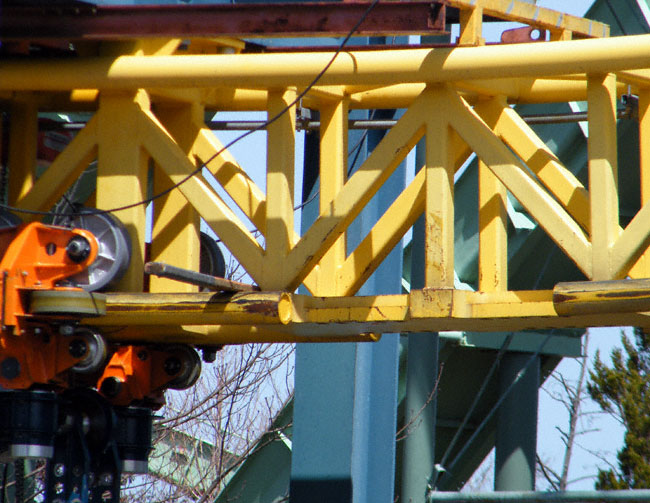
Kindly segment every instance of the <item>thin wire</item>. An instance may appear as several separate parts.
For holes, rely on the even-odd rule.
[[[377,4],[379,0],[373,0],[365,11],[348,33],[338,47],[330,60],[325,66],[308,85],[293,101],[282,109],[278,114],[255,128],[244,133],[227,144],[183,179],[157,194],[138,202],[106,210],[93,209],[92,214],[101,214],[114,213],[125,210],[148,204],[161,197],[165,196],[185,183],[190,179],[200,173],[211,162],[230,147],[252,134],[265,128],[277,121],[304,97],[317,83],[331,66],[347,44],[349,40],[357,30]],[[23,209],[4,204],[0,204],[0,208],[20,213],[47,216],[76,216],[76,213],[65,213],[61,214],[57,213]]]

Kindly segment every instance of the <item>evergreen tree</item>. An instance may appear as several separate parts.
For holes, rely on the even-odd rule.
[[[623,334],[622,339],[623,348],[615,348],[611,354],[611,368],[604,364],[597,353],[588,385],[588,392],[604,411],[610,413],[618,419],[626,428],[623,448],[617,453],[618,469],[599,470],[596,489],[633,489],[650,488],[650,337],[638,328],[634,328],[634,343]]]

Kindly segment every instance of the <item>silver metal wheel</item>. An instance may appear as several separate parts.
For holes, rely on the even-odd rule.
[[[107,350],[106,343],[102,335],[98,332],[88,327],[78,327],[74,333],[74,337],[81,337],[86,344],[87,349],[86,354],[82,360],[72,367],[72,371],[82,374],[88,374],[100,370],[104,365],[107,355]]]
[[[86,208],[71,216],[59,217],[54,221],[54,225],[64,225],[69,227],[85,229],[93,233],[97,240],[99,245],[98,255],[94,262],[85,270],[69,278],[69,279],[87,291],[95,291],[107,288],[117,282],[127,270],[131,257],[131,244],[130,237],[124,225],[113,215],[101,213],[95,213],[90,209]]]

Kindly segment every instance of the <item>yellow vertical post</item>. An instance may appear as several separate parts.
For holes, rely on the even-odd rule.
[[[454,287],[454,259],[453,255],[454,239],[454,210],[453,201],[454,165],[449,146],[450,134],[449,125],[446,119],[445,99],[436,99],[436,107],[427,123],[426,130],[426,171],[425,236],[425,287]]]
[[[553,41],[561,41],[572,40],[572,33],[570,30],[564,29],[559,29],[557,30],[550,30],[550,40]]]
[[[38,112],[35,97],[30,93],[17,93],[12,103],[10,114],[9,141],[8,163],[9,173],[9,204],[13,205],[30,190],[35,180],[35,173],[37,154]]]
[[[474,7],[460,9],[460,31],[458,41],[458,45],[471,45],[475,46],[484,44],[484,40],[482,36],[482,26],[483,8],[480,6],[472,6]]]
[[[648,145],[650,141],[650,88],[640,88],[638,95],[639,146],[640,182],[640,197],[641,207],[650,202],[650,153]],[[646,250],[637,262],[635,266],[642,277],[650,277],[650,253]]]
[[[296,89],[270,90],[268,100],[268,116],[269,120],[281,114],[267,129],[267,183],[266,232],[266,249],[263,267],[263,279],[259,286],[267,290],[283,290],[288,280],[284,274],[284,266],[287,256],[293,245],[293,215],[295,124],[295,104],[291,105],[296,97]]]
[[[592,265],[592,280],[606,280],[611,279],[610,247],[618,236],[619,230],[619,221],[617,179],[616,93],[616,77],[612,74],[600,74],[588,76],[588,109],[589,131],[588,145],[589,165],[589,184],[591,219]]]
[[[507,232],[506,189],[485,163],[479,160],[479,275],[478,285],[480,291],[494,291],[507,290]]]
[[[200,220],[198,214],[178,189],[172,191],[153,202],[154,214],[151,249],[151,260],[165,262],[181,268],[198,271],[200,259],[200,247],[199,234]],[[191,156],[193,146],[198,130],[195,125],[204,123],[204,107],[196,103],[183,103],[185,104],[160,105],[156,107],[156,114],[180,147]],[[150,292],[187,292],[198,291],[196,286],[167,279],[151,276],[150,281]],[[161,169],[156,169],[154,173],[154,195],[172,187],[172,182]]]
[[[321,127],[320,132],[320,198],[319,205],[320,213],[324,212],[343,186],[347,175],[348,137],[348,101],[344,99],[333,104],[329,103],[321,107],[320,112]],[[337,275],[338,269],[345,260],[346,252],[346,239],[344,234],[334,244],[320,261],[320,272],[318,286],[318,295],[336,295],[338,286]]]
[[[119,93],[101,93],[98,112],[98,142],[97,205],[98,209],[112,209],[143,201],[146,197],[148,162],[148,157],[141,146],[138,127],[141,107],[149,108],[148,97],[144,91]],[[115,289],[122,291],[142,291],[143,285],[144,252],[145,238],[145,205],[139,205],[132,208],[114,213],[128,229],[132,241],[131,260],[129,269]]]

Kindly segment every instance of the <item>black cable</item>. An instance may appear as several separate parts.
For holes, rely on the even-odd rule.
[[[129,209],[148,204],[159,198],[164,196],[176,189],[201,172],[211,162],[221,154],[236,143],[250,135],[267,127],[275,122],[291,109],[295,105],[313,88],[331,66],[347,44],[349,40],[357,30],[380,0],[373,0],[365,11],[337,48],[329,62],[324,67],[308,85],[304,90],[300,92],[294,100],[273,117],[255,128],[244,133],[227,144],[183,179],[157,194],[138,202],[106,210],[92,209],[91,214],[102,214],[113,213]],[[19,213],[46,216],[77,216],[77,213],[59,213],[34,210],[21,209],[5,204],[0,204],[0,208]]]

